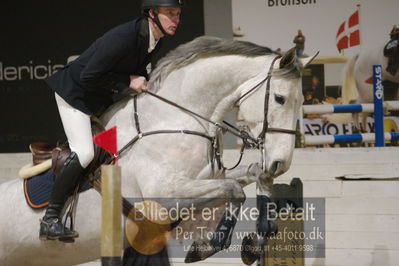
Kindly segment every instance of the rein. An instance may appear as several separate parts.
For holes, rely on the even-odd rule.
[[[236,136],[242,138],[249,139],[255,143],[257,142],[257,140],[249,135],[244,133],[240,130],[236,128],[231,126],[231,125],[224,121],[223,122],[233,128],[235,130],[232,130],[228,127],[222,124],[213,121],[206,118],[201,115],[194,112],[188,109],[169,100],[160,96],[149,91],[144,92],[158,99],[175,107],[181,110],[189,113],[221,129],[227,131]]]
[[[147,136],[159,134],[183,134],[194,135],[202,137],[208,139],[212,143],[213,151],[213,155],[216,159],[218,164],[219,169],[223,168],[226,169],[221,162],[221,157],[220,146],[217,135],[213,137],[201,132],[188,130],[161,130],[146,132],[143,133],[140,128],[139,115],[137,108],[137,99],[138,95],[136,94],[134,97],[134,110],[135,124],[138,135],[137,135],[122,148],[118,153],[119,154],[124,152],[142,138]],[[244,143],[248,143],[252,144],[257,141],[246,133],[248,132],[243,132],[231,125],[226,122],[225,123],[229,125],[237,131],[237,133],[224,125],[214,122],[194,112],[160,96],[150,92],[145,92],[165,102],[182,110],[200,118],[214,125],[220,129],[228,131],[237,136],[243,139]],[[226,170],[231,170],[238,166],[241,161],[242,155],[241,156],[238,163],[232,168]],[[114,160],[115,156],[113,156],[106,162]],[[249,142],[248,139],[250,139],[253,143]],[[240,152],[243,153],[243,148]],[[212,165],[213,168],[213,162]]]
[[[249,134],[246,130],[241,130],[225,121],[221,124],[213,121],[182,106],[150,91],[143,92],[164,102],[201,119],[215,126],[223,131],[226,131],[242,139],[243,143],[240,152],[240,157],[237,163],[231,168],[226,168],[222,166],[225,170],[231,170],[237,167],[241,161],[246,147],[256,148],[261,150],[263,157],[264,145],[264,138],[267,133],[282,133],[295,135],[296,131],[294,130],[278,128],[269,128],[267,115],[268,113],[268,104],[270,96],[270,82],[274,65],[277,59],[281,58],[281,56],[276,56],[273,60],[268,72],[267,76],[239,98],[234,105],[239,107],[238,102],[257,89],[265,82],[267,82],[266,89],[264,107],[264,119],[262,131],[256,139]],[[141,133],[137,108],[137,93],[134,97],[134,110],[135,124],[138,135],[126,144],[123,148],[118,151],[118,157],[123,153],[140,139],[147,136],[158,134],[185,134],[196,135],[210,140],[213,145],[215,157],[217,158],[219,166],[221,161],[221,154],[219,150],[219,145],[217,140],[217,136],[213,137],[209,136],[204,133],[190,130],[161,130]],[[114,155],[106,161],[109,163],[115,159],[117,155]]]

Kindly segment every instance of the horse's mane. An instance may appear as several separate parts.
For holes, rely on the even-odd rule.
[[[168,53],[165,57],[160,60],[151,75],[149,86],[153,92],[158,91],[162,80],[175,70],[185,66],[201,58],[214,56],[233,55],[239,55],[247,57],[253,57],[274,54],[279,54],[269,48],[260,46],[249,42],[224,39],[207,36],[203,36],[197,38],[190,42],[179,46],[175,49]]]

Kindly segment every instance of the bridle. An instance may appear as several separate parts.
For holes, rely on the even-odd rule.
[[[262,130],[257,138],[257,147],[261,153],[261,161],[262,169],[265,170],[265,167],[263,158],[265,149],[265,145],[264,140],[267,133],[281,133],[294,135],[296,134],[296,130],[269,127],[268,115],[268,111],[270,94],[270,85],[272,76],[272,72],[274,67],[275,62],[282,56],[278,55],[273,60],[269,69],[267,77],[262,80],[247,92],[240,97],[235,103],[235,106],[240,107],[240,101],[245,97],[255,91],[266,81],[266,87],[264,103],[264,119],[263,123]]]
[[[263,154],[265,149],[264,144],[264,139],[267,133],[282,133],[295,135],[297,131],[293,130],[280,128],[272,128],[268,126],[269,124],[267,116],[268,112],[268,104],[270,96],[270,83],[271,81],[273,68],[275,63],[282,56],[278,55],[273,60],[268,72],[267,76],[238,99],[234,104],[239,108],[239,102],[245,97],[255,91],[266,81],[266,87],[264,107],[264,118],[262,130],[257,138],[252,137],[248,131],[241,129],[239,129],[225,121],[221,124],[213,121],[182,106],[163,97],[149,91],[145,91],[145,93],[194,116],[195,116],[207,122],[224,131],[226,131],[242,139],[243,143],[240,152],[240,157],[236,165],[226,170],[231,170],[237,167],[240,163],[244,153],[245,147],[258,148],[261,152],[261,163],[264,170]],[[140,139],[149,135],[162,134],[186,134],[195,135],[209,139],[213,143],[215,157],[220,159],[221,153],[219,150],[220,145],[218,144],[217,137],[218,136],[212,137],[205,134],[206,133],[187,130],[162,130],[147,132],[141,132],[137,107],[137,94],[134,97],[134,112],[136,131],[137,129],[137,135],[130,141],[118,152],[119,156]],[[115,155],[108,160],[109,162],[115,159]],[[217,160],[220,167],[226,168],[222,166],[220,160]]]
[[[270,132],[291,134],[295,134],[297,132],[294,130],[278,128],[272,128],[268,127],[268,120],[267,116],[268,112],[268,104],[270,96],[270,84],[274,65],[277,59],[281,58],[281,56],[276,56],[273,60],[271,65],[269,69],[267,77],[262,80],[247,92],[238,99],[236,100],[235,105],[236,107],[240,107],[239,102],[245,97],[258,89],[260,85],[267,81],[266,88],[264,104],[264,118],[262,130],[257,139],[264,139],[265,135]]]

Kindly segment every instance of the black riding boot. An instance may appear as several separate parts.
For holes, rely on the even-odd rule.
[[[84,168],[81,166],[76,153],[72,152],[66,160],[58,176],[56,177],[53,189],[46,212],[40,224],[40,239],[46,239],[55,240],[61,238],[73,238],[78,237],[78,233],[67,228],[62,223],[61,213],[67,200],[71,193],[78,183],[83,172]]]

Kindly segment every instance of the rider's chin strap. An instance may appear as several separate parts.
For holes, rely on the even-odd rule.
[[[148,18],[152,20],[158,27],[165,36],[167,36],[171,35],[167,33],[164,29],[159,19],[157,11],[156,11],[153,9],[152,9],[154,14],[154,18],[151,18],[148,14]]]

